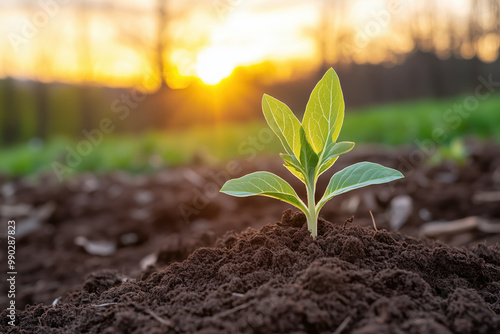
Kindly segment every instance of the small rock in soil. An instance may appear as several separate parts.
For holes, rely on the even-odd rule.
[[[388,214],[388,218],[390,226],[393,230],[397,230],[401,228],[407,221],[411,214],[413,209],[413,201],[411,197],[407,195],[401,195],[396,197],[391,201]]]
[[[423,220],[424,221],[428,221],[432,219],[432,214],[428,209],[424,208],[423,208],[419,210],[419,218]]]
[[[86,252],[92,255],[105,256],[109,256],[115,253],[116,249],[115,243],[110,241],[104,240],[95,240],[97,241],[89,240],[82,236],[77,236],[74,241],[75,244],[84,248]]]
[[[123,246],[127,246],[135,244],[139,241],[139,238],[137,234],[135,233],[127,233],[120,236],[120,242]]]
[[[155,264],[157,260],[157,256],[158,257],[156,253],[151,253],[142,259],[139,264],[141,270],[145,270],[147,267]]]
[[[420,231],[422,235],[429,237],[436,237],[444,235],[449,235],[463,233],[473,231],[477,229],[481,219],[477,217],[470,217],[462,219],[453,221],[445,222],[439,222],[441,221],[427,223],[421,226]]]
[[[16,226],[16,237],[20,240],[34,232],[38,230],[42,225],[39,219],[35,218],[29,218],[18,222]]]
[[[2,205],[0,206],[0,210],[1,216],[5,217],[14,218],[26,216],[32,211],[32,206],[28,204],[17,204],[15,205]]]

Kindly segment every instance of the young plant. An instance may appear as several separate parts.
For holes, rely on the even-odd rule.
[[[317,235],[317,221],[320,210],[333,197],[352,190],[373,184],[379,184],[388,182],[405,177],[400,172],[374,163],[366,162],[357,163],[338,172],[332,177],[322,198],[316,203],[315,198],[316,184],[319,176],[331,167],[339,157],[353,149],[355,142],[337,142],[344,118],[344,101],[339,79],[334,70],[330,68],[312,91],[301,123],[292,112],[288,106],[271,96],[264,94],[262,101],[263,112],[269,126],[279,138],[284,147],[286,153],[280,154],[284,162],[285,167],[305,184],[307,192],[307,204],[302,201],[291,186],[286,181],[274,174],[265,171],[252,173],[237,179],[233,179],[226,182],[220,191],[233,196],[242,197],[258,195],[279,199],[295,206],[306,214],[308,227],[314,239]]]

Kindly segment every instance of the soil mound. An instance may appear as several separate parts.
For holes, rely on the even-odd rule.
[[[309,235],[303,214],[284,211],[281,222],[266,225],[259,230],[250,229],[242,233],[229,232],[217,241],[215,248],[198,248],[183,263],[173,263],[163,269],[149,268],[140,279],[130,279],[112,271],[103,271],[90,275],[79,291],[66,295],[54,305],[32,305],[17,314],[17,328],[8,327],[5,312],[1,315],[1,332],[16,333],[303,333],[500,333],[500,246],[477,245],[472,248],[453,248],[437,242],[405,236],[394,232],[376,231],[357,226],[342,226],[320,220],[318,238],[314,241]]]

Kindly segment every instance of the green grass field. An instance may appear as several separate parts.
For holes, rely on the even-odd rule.
[[[100,172],[119,169],[135,172],[147,172],[162,166],[171,166],[201,161],[209,163],[235,158],[251,158],[257,154],[269,154],[281,151],[280,143],[271,136],[262,116],[262,121],[250,124],[222,125],[217,128],[195,128],[181,132],[150,133],[145,135],[129,136],[105,135],[99,145],[91,145],[90,154],[80,155],[81,161],[70,167],[71,172],[93,171]],[[347,108],[344,125],[339,140],[354,141],[358,144],[367,143],[376,143],[392,146],[414,144],[416,140],[432,139],[435,131],[441,131],[445,147],[458,137],[473,136],[480,138],[491,138],[500,142],[500,95],[496,95],[480,102],[476,109],[471,111],[462,107],[462,114],[458,110],[464,103],[466,96],[439,100],[428,99],[382,105],[353,110]],[[33,142],[9,148],[0,148],[0,172],[12,175],[31,175],[39,172],[52,170],[52,164],[56,161],[68,167],[66,159],[69,151],[73,150],[78,152],[79,141],[55,138],[43,146]]]

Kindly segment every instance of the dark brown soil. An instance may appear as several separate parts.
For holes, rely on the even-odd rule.
[[[289,205],[266,198],[233,198],[226,195],[207,196],[222,183],[227,167],[223,164],[214,167],[194,166],[166,170],[146,175],[133,175],[121,172],[106,174],[84,174],[62,183],[49,174],[34,180],[23,178],[15,180],[0,177],[0,230],[6,232],[6,220],[15,219],[17,223],[16,246],[16,306],[18,310],[41,303],[48,305],[68,292],[79,290],[88,275],[104,269],[115,270],[118,276],[137,279],[146,274],[140,269],[147,263],[155,263],[156,267],[147,271],[152,275],[172,262],[185,260],[195,249],[215,245],[215,240],[229,230],[240,232],[249,227],[259,229],[265,224],[276,220]],[[324,189],[331,175],[347,165],[361,161],[373,161],[402,171],[407,176],[404,180],[351,192],[334,199],[325,206],[320,214],[327,220],[338,223],[355,214],[354,224],[373,228],[369,210],[373,211],[378,229],[390,229],[391,202],[399,196],[409,196],[413,203],[410,216],[400,230],[403,235],[418,236],[421,225],[429,221],[441,220],[446,221],[476,216],[500,226],[500,201],[475,201],[478,193],[500,193],[500,147],[495,144],[472,143],[468,148],[470,155],[462,166],[450,161],[434,166],[426,164],[416,158],[419,151],[410,149],[386,150],[379,148],[360,148],[342,157],[333,168],[320,179],[319,190]],[[439,238],[449,245],[466,245],[479,248],[496,244],[500,241],[500,234],[472,230]],[[281,165],[280,159],[265,159],[238,162],[241,169],[234,177],[258,170],[270,170],[285,178],[296,188],[302,189],[303,185],[292,177]],[[81,244],[82,239],[100,243],[100,254],[90,253]],[[0,310],[7,307],[7,284],[0,284]],[[186,217],[182,215],[181,208],[196,207],[195,212]],[[0,252],[0,267],[7,268],[5,252]],[[0,232],[0,245],[5,245],[5,232]],[[5,282],[7,273],[4,269],[0,274],[0,281]],[[351,319],[348,328],[352,328],[355,321]],[[116,279],[113,273],[111,283]]]
[[[471,248],[454,248],[437,242],[404,236],[398,233],[319,221],[319,237],[315,241],[308,235],[304,214],[286,211],[279,223],[266,225],[259,230],[249,229],[242,233],[229,232],[217,241],[216,247],[196,249],[183,263],[173,263],[163,269],[150,268],[137,280],[112,271],[104,271],[90,275],[78,291],[64,296],[54,305],[28,306],[25,311],[18,312],[18,328],[7,328],[5,312],[0,317],[2,332],[15,333],[303,333],[500,333],[500,246],[477,245]]]

